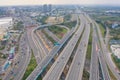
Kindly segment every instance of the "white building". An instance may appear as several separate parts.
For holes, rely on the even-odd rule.
[[[119,58],[120,58],[120,45],[111,45],[111,49],[113,54]]]
[[[8,29],[12,24],[12,18],[10,17],[6,17],[4,18],[0,18],[0,28],[4,28]]]
[[[6,17],[4,18],[0,18],[0,40],[4,39],[3,38],[3,37],[11,27],[13,23],[12,18],[10,17]]]
[[[112,26],[112,28],[114,28],[118,27],[118,24],[117,23],[113,23]]]

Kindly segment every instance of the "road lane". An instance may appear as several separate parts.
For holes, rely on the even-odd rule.
[[[79,44],[76,52],[72,62],[69,70],[65,80],[81,80],[82,78],[84,66],[85,61],[86,57],[86,54],[88,42],[90,31],[90,26],[88,22],[86,21],[85,20],[86,23],[85,30],[81,39],[80,44]]]
[[[81,24],[80,26],[71,39],[66,46],[57,59],[50,69],[47,73],[43,79],[44,80],[59,80],[61,74],[67,62],[68,61],[71,54],[80,36],[83,30],[84,26],[84,22],[82,22],[83,21],[84,21],[83,17],[84,16],[80,15],[81,21]]]
[[[21,80],[21,79],[24,74],[28,64],[29,64],[30,59],[31,55],[30,53],[30,49],[28,45],[28,43],[26,37],[27,36],[26,31],[22,36],[19,43],[19,52],[17,53],[19,53],[16,57],[18,58],[14,59],[14,63],[12,68],[10,72],[8,73],[4,79],[4,80],[8,80],[12,78],[14,79],[12,80]]]
[[[91,59],[90,72],[90,76],[89,80],[99,80],[99,70],[98,57],[98,52],[99,48],[98,50],[97,36],[95,32],[95,30],[96,29],[92,28],[93,29],[92,38],[92,46]],[[92,27],[93,27],[93,26],[92,25]]]

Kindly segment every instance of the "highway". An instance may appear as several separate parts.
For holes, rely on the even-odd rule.
[[[28,64],[29,64],[29,63],[31,56],[30,50],[26,37],[27,36],[26,33],[24,33],[20,40],[19,45],[20,43],[19,47],[19,51],[14,60],[14,63],[13,63],[11,71],[8,73],[4,79],[5,80],[13,79],[14,80],[21,80],[23,75],[24,75],[26,69]]]
[[[37,47],[40,50],[42,58],[48,54],[48,51],[46,51],[46,47],[43,44],[43,42],[40,39],[40,38],[38,38],[38,36],[34,33],[34,31],[33,31],[32,35],[33,35],[33,38],[32,38],[36,42]],[[41,41],[41,42],[40,42]]]
[[[41,36],[40,34],[42,33],[39,33],[36,29],[35,31],[35,36],[37,36],[36,39],[37,37],[40,43],[41,41],[41,46],[42,46],[46,54],[50,53],[49,52],[49,51],[45,44],[44,40]]]
[[[104,80],[111,80],[108,70],[108,68],[107,68],[106,62],[105,62],[105,58],[104,59],[103,52],[101,51],[101,48],[99,43],[99,39],[97,35],[95,42],[96,42],[96,50],[97,52],[96,53],[98,55],[98,59],[99,59],[100,65],[102,70],[102,75],[103,75],[103,78]],[[95,68],[93,70],[95,72],[95,69],[98,71],[99,68]],[[94,29],[93,29],[96,32],[96,28],[94,27]],[[95,58],[95,55],[94,55],[94,58]],[[98,65],[98,62],[96,64]],[[93,66],[96,66],[95,64]],[[99,74],[96,74],[96,76]],[[97,33],[94,33],[97,34]],[[99,80],[99,77],[98,77]],[[97,58],[96,58],[97,59]],[[94,61],[95,61],[95,60]],[[98,61],[98,60],[97,60]],[[98,66],[97,67],[98,67]],[[93,75],[93,74],[92,74]],[[93,77],[94,78],[94,77]],[[92,80],[92,79],[91,80]]]
[[[35,58],[36,58],[37,64],[39,64],[44,57],[48,54],[48,51],[45,47],[40,39],[39,39],[37,34],[35,34],[35,32],[37,29],[41,29],[51,25],[52,24],[44,24],[46,25],[42,25],[37,27],[32,27],[29,29],[27,29],[28,40],[31,48],[33,50]]]
[[[96,26],[98,31],[98,35],[101,43],[101,51],[103,54],[101,55],[104,55],[105,60],[108,66],[114,75],[117,79],[118,80],[120,80],[120,76],[119,75],[115,69],[116,67],[114,65],[113,61],[112,61],[110,53],[109,53],[107,48],[103,40],[103,38],[100,31],[98,24],[95,22],[94,22]]]
[[[81,24],[75,33],[66,46],[61,53],[57,59],[51,67],[43,79],[44,80],[59,80],[61,74],[64,68],[70,57],[70,55],[71,55],[74,48],[80,36],[81,34],[82,36],[82,32],[84,27],[84,23],[83,20],[84,22],[83,18],[82,13],[80,16],[81,20]]]
[[[98,55],[100,63],[100,64],[102,71],[103,79],[106,80],[111,80],[108,70],[107,65],[104,58],[102,51],[99,51]]]
[[[27,36],[28,34],[27,38],[28,36],[28,41],[31,49],[33,50],[34,54],[34,55],[36,59],[37,64],[39,64],[39,62],[41,59],[41,57],[39,53],[37,52],[39,51],[36,45],[36,44],[32,38],[32,33],[31,35],[32,29],[32,28],[28,29],[27,30]]]
[[[35,31],[39,29],[42,29],[46,27],[52,25],[50,24],[44,24],[46,25],[41,25],[37,27],[32,27],[29,29],[27,29],[28,40],[31,48],[33,51],[36,58],[37,64],[39,64],[42,59],[48,54],[48,49],[47,51],[44,45],[40,39],[39,40],[38,35],[35,34]]]
[[[99,40],[99,36],[96,41],[97,41],[98,45],[99,46],[97,46],[99,50],[98,51],[98,56],[100,64],[102,71],[103,79],[106,80],[111,80],[108,70],[107,65],[105,60],[105,56],[104,55],[103,56],[104,52],[102,52],[99,42],[98,38]],[[96,34],[97,34],[97,33],[96,32]]]
[[[54,57],[55,53],[56,55],[59,50],[70,37],[73,33],[75,31],[74,27],[70,32],[65,35],[63,39],[58,42],[62,45],[58,46],[55,46],[48,54],[41,62],[41,63],[38,64],[38,65],[32,73],[33,74],[29,74],[31,75],[26,79],[29,80],[35,80],[39,75],[39,73],[40,75],[43,70],[45,66],[48,66],[46,65],[50,62],[48,61],[52,61],[50,60]],[[77,27],[77,26],[76,25],[76,27]]]
[[[60,39],[59,43],[62,45],[58,46],[55,46],[43,60],[42,62],[38,64],[38,65],[34,70],[32,73],[32,75],[31,73],[27,79],[28,80],[36,80],[38,77],[42,72],[45,66],[46,68],[47,65],[52,59],[55,55],[56,53],[57,55],[57,53],[69,39],[71,36],[76,30],[78,26],[79,21],[78,20],[77,18],[77,22],[76,27],[71,29],[70,32],[65,35],[62,39],[61,41]]]
[[[34,55],[36,59],[37,64],[41,63],[40,62],[47,54],[44,48],[43,47],[42,43],[40,42],[37,36],[34,32],[36,28],[32,27],[31,28],[27,30],[27,34],[29,43],[31,48],[33,51]]]
[[[81,38],[81,40],[79,44],[74,57],[69,70],[68,72],[65,80],[82,80],[83,71],[85,62],[86,56],[87,47],[89,38],[90,30],[90,25],[87,21],[86,19],[85,22],[86,26],[85,24],[85,30]]]
[[[13,79],[16,80],[21,80],[24,75],[25,72],[27,68],[31,58],[31,51],[29,46],[30,46],[28,42],[27,32],[25,32],[26,37],[25,35],[24,39],[26,42],[26,46],[28,47],[24,48],[23,46],[24,50],[27,48],[27,53],[24,63],[25,64],[23,69],[20,70],[19,68],[20,71],[18,73],[20,74],[18,75]],[[24,55],[26,54],[24,53],[23,53]],[[21,63],[21,65],[22,65],[22,64]]]
[[[98,56],[98,49],[97,36],[95,32],[95,29],[93,27],[92,40],[92,46],[91,59],[90,72],[90,76],[89,80],[99,80],[99,69]]]
[[[99,26],[96,27],[95,22],[89,17],[90,16],[86,14],[86,16],[88,19],[94,26],[93,26],[95,31],[97,35],[97,39],[98,40],[96,40],[98,44],[97,47],[99,48],[98,55],[99,60],[102,71],[103,79],[106,80],[111,80],[108,70],[106,62],[106,56],[105,58],[106,53],[107,52],[103,51],[103,45],[105,44],[101,45],[103,44],[100,45],[101,42],[102,44],[101,40],[102,41],[101,39],[102,37],[101,33],[98,31],[98,35],[97,33],[97,29],[98,30]],[[99,42],[100,39],[100,43]],[[100,37],[100,35],[101,35],[101,36]],[[104,46],[104,48],[105,48],[105,47]],[[101,48],[102,48],[102,49],[101,50]]]
[[[78,17],[77,20],[77,24],[75,28],[76,29],[72,28],[70,32],[65,35],[63,39],[58,42],[62,45],[58,46],[55,46],[51,52],[49,52],[49,53],[39,64],[34,70],[31,75],[26,79],[28,80],[32,80],[37,79],[37,77],[41,74],[43,70],[51,60],[55,55],[56,53],[57,55],[57,53],[69,39],[72,34],[74,33],[77,28],[78,24]],[[44,27],[49,26],[52,24],[48,24],[44,25],[42,27],[36,28],[36,30],[40,28],[46,28]]]

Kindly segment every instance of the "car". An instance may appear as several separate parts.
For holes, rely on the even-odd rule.
[[[59,63],[59,61],[56,62]]]
[[[64,59],[64,56],[62,56],[62,59]]]
[[[10,74],[13,74],[13,71],[10,71]]]
[[[72,47],[74,45],[72,42]]]
[[[19,64],[19,60],[17,63]]]
[[[80,65],[80,62],[78,62],[78,65]]]
[[[17,63],[14,64],[17,65]]]
[[[81,51],[81,49],[78,50]]]

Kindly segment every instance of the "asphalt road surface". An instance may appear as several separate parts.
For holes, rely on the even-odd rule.
[[[84,22],[83,23],[82,21],[84,21],[83,19],[83,15],[80,15],[81,21],[81,26],[80,24],[80,26],[71,39],[63,50],[55,62],[47,73],[43,79],[44,80],[59,80],[61,74],[66,64],[69,59],[70,55],[71,55],[74,48],[79,38],[82,33],[84,26]]]
[[[98,49],[99,51],[97,40],[97,36],[95,32],[94,28],[91,29],[93,29],[92,38],[92,46],[91,59],[90,73],[90,76],[89,80],[99,80],[99,69],[98,56]]]
[[[25,32],[21,38],[20,43],[19,41],[20,46],[19,44],[19,50],[18,55],[16,59],[14,59],[14,62],[12,66],[13,66],[9,73],[8,73],[4,79],[5,80],[11,80],[9,79],[17,80],[21,80],[21,79],[24,74],[28,64],[29,64],[30,59],[31,55],[30,53],[30,49],[28,45],[28,43],[26,39],[26,35],[27,36]]]
[[[105,50],[106,49],[104,45],[105,44],[101,44],[101,48],[99,42],[100,39],[100,43],[103,43],[102,36],[99,30],[99,26],[94,25],[96,26],[95,27],[93,26],[96,33],[97,35],[97,29],[98,31],[97,39],[96,40],[98,44],[97,47],[99,48],[98,55],[99,60],[102,71],[103,79],[106,80],[111,80],[108,70],[106,62],[106,56],[105,56],[107,53]],[[87,14],[86,17],[88,18],[90,22],[94,24],[94,23]],[[104,51],[103,49],[104,48]]]
[[[84,67],[85,60],[86,58],[86,54],[89,37],[90,31],[90,25],[87,21],[86,19],[85,22],[86,26],[85,24],[85,30],[81,38],[80,44],[79,44],[76,52],[74,58],[72,62],[69,70],[65,80],[82,80],[83,71]]]
[[[75,28],[74,30],[74,28],[68,33],[64,36],[62,40],[61,40],[58,42],[62,45],[58,46],[55,46],[49,53],[41,62],[41,63],[38,64],[38,65],[34,70],[29,76],[27,79],[28,80],[36,80],[39,75],[40,75],[44,68],[54,56],[59,50],[63,45],[64,43],[65,45],[65,43],[70,37],[74,32],[76,29],[78,25],[78,23]]]

